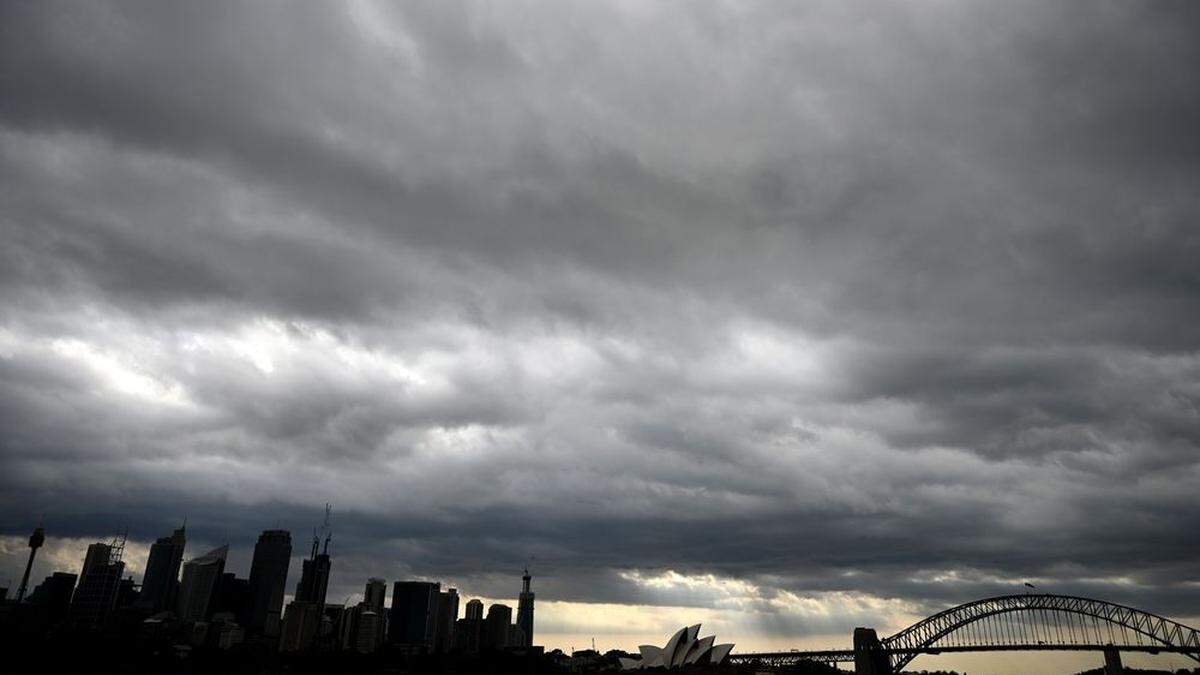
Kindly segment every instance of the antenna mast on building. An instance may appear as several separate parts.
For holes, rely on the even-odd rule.
[[[323,531],[325,535],[324,546],[324,553],[328,555],[328,549],[332,534],[331,523],[331,505],[326,502],[325,509],[325,515],[323,527]]]

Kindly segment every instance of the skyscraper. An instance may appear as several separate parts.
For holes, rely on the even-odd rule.
[[[186,524],[173,532],[172,536],[157,539],[151,546],[143,578],[141,594],[137,605],[152,612],[158,612],[174,607],[178,592],[180,568],[186,543]]]
[[[67,617],[70,608],[72,593],[76,585],[77,575],[63,572],[55,572],[34,589],[28,599],[30,604],[39,606],[44,609],[46,621],[50,624],[56,623]]]
[[[531,590],[531,576],[526,568],[522,578],[522,591],[519,596],[517,623],[523,633],[523,646],[532,646],[533,642],[534,610],[534,594]]]
[[[329,538],[325,539],[325,550],[318,554],[318,539],[314,537],[311,557],[302,563],[302,574],[297,586],[294,599],[299,602],[309,602],[317,605],[319,614],[325,603],[331,563],[328,553]]]
[[[465,614],[465,619],[476,620],[482,620],[484,615],[483,610],[483,604],[481,600],[477,599],[472,599],[466,603]]]
[[[481,617],[478,618],[464,618],[457,621],[453,638],[453,647],[457,650],[467,653],[477,653],[485,643],[485,620]]]
[[[378,648],[381,641],[380,637],[383,631],[383,613],[370,608],[365,603],[358,608],[356,616],[356,624],[354,633],[354,649],[361,653],[373,653]]]
[[[520,647],[525,646],[525,634],[518,624],[512,624],[508,626],[507,647]]]
[[[502,604],[493,604],[489,608],[486,620],[485,633],[485,646],[496,649],[502,649],[509,646],[510,627],[512,623],[512,608]]]
[[[325,534],[324,550],[320,552],[320,539],[314,531],[310,558],[303,560],[301,577],[297,585],[293,602],[289,603],[283,621],[280,651],[304,651],[312,647],[325,615],[325,604],[331,564],[328,552],[331,536],[329,527],[330,505],[326,504],[323,530]]]
[[[140,588],[134,581],[133,577],[129,576],[119,580],[116,600],[114,604],[114,609],[119,610],[135,606],[140,596]]]
[[[396,581],[393,587],[389,639],[392,644],[409,650],[432,650],[436,633],[436,622],[440,588],[440,583],[413,581]]]
[[[204,621],[208,616],[211,603],[223,572],[228,550],[227,544],[189,561],[183,565],[183,573],[179,593],[177,614],[181,621]]]
[[[373,611],[382,614],[385,605],[386,585],[386,580],[378,578],[369,578],[366,584],[363,603]]]
[[[290,532],[283,530],[266,530],[261,534],[255,547],[249,578],[250,590],[250,604],[247,630],[252,633],[270,636],[279,636],[285,590],[292,548]]]
[[[325,535],[324,548],[319,554],[320,540],[314,531],[310,558],[303,561],[301,578],[297,585],[295,596],[295,601],[312,603],[316,605],[318,614],[322,614],[325,603],[331,563],[328,551],[331,538],[330,521],[331,509],[330,504],[325,504],[325,518],[322,530]]]
[[[434,650],[438,652],[447,652],[453,647],[453,638],[455,626],[458,616],[459,597],[456,588],[449,588],[447,591],[438,595],[434,644]]]
[[[72,602],[71,609],[72,620],[81,625],[98,625],[103,623],[114,609],[119,585],[124,569],[123,555],[125,540],[124,535],[115,537],[111,544],[99,543],[91,544],[88,548]]]
[[[293,601],[287,605],[286,613],[283,618],[279,646],[280,651],[285,652],[305,651],[310,648],[320,626],[323,613],[323,608],[310,601]]]
[[[212,599],[209,613],[213,616],[217,613],[232,614],[235,621],[244,628],[249,611],[249,584],[248,579],[236,577],[235,573],[227,572],[222,574]]]

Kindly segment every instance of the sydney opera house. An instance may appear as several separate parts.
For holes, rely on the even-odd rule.
[[[700,623],[688,627],[682,628],[673,635],[663,648],[645,644],[639,647],[641,659],[625,658],[620,659],[622,668],[626,670],[658,668],[677,669],[689,665],[719,664],[730,654],[734,644],[714,644],[715,636],[698,638]]]

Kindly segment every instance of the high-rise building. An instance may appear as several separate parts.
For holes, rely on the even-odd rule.
[[[533,642],[534,612],[534,594],[531,590],[531,576],[526,568],[522,578],[522,590],[519,596],[517,623],[523,633],[521,646],[532,646]]]
[[[383,627],[383,612],[377,611],[364,603],[359,605],[355,618],[354,641],[354,649],[361,653],[367,654],[375,652],[378,648],[382,641]]]
[[[326,599],[331,563],[328,551],[331,539],[330,522],[331,507],[326,503],[325,510],[325,520],[322,530],[325,534],[324,548],[319,554],[320,540],[315,531],[313,537],[310,558],[303,561],[301,578],[297,585],[295,600],[301,602],[310,602],[316,604],[318,608],[318,612],[323,614],[323,609]]]
[[[348,607],[343,611],[339,629],[339,642],[342,649],[357,651],[361,653],[373,653],[384,641],[386,580],[371,577],[366,584],[364,592],[364,600],[353,607]]]
[[[508,626],[507,646],[511,648],[514,647],[521,647],[526,646],[525,633],[518,624],[512,624]]]
[[[104,623],[112,612],[115,606],[119,586],[124,570],[123,554],[125,542],[124,535],[116,537],[110,544],[96,543],[89,545],[72,602],[71,611],[72,620],[78,624],[92,626]]]
[[[457,621],[453,638],[453,648],[459,652],[476,653],[486,645],[485,634],[486,622],[481,616],[477,618],[464,618]]]
[[[283,622],[280,651],[303,651],[312,647],[316,638],[327,639],[336,642],[336,636],[322,631],[322,626],[326,621],[326,599],[331,563],[328,552],[331,536],[329,528],[330,506],[326,504],[325,522],[323,528],[325,535],[324,550],[320,551],[320,538],[314,533],[310,557],[302,561],[301,577],[297,584],[293,603],[289,603]],[[342,607],[337,605],[335,615],[340,618]]]
[[[324,552],[318,553],[318,540],[314,538],[311,558],[302,561],[302,573],[295,592],[295,600],[302,602],[311,602],[322,608],[325,604],[331,563],[328,553],[328,539],[326,539]]]
[[[446,592],[438,594],[438,600],[434,641],[434,651],[439,652],[448,652],[453,646],[453,634],[458,615],[459,596],[455,588],[449,588]]]
[[[255,634],[271,636],[279,635],[285,590],[292,549],[290,532],[285,530],[266,530],[261,533],[254,550],[249,579],[250,592],[247,631]]]
[[[293,601],[287,605],[286,612],[283,618],[279,646],[280,652],[292,652],[305,651],[311,647],[321,623],[323,613],[322,608],[314,602],[306,601]]]
[[[325,603],[323,607],[322,618],[316,634],[316,645],[325,651],[333,651],[339,648],[339,637],[343,627],[343,623],[347,620],[352,620],[352,612],[348,612],[345,605],[333,603]]]
[[[485,633],[485,646],[496,649],[502,649],[508,647],[510,634],[509,628],[512,624],[512,608],[502,604],[493,604],[489,608],[486,620]]]
[[[436,634],[436,622],[439,603],[440,583],[413,581],[397,581],[393,586],[389,640],[392,644],[413,651],[432,651]]]
[[[117,597],[114,605],[114,609],[119,610],[135,606],[140,597],[140,588],[134,581],[132,575],[120,580],[118,584]]]
[[[478,599],[472,599],[466,603],[465,612],[465,619],[477,619],[482,620],[484,617],[484,607],[482,601]]]
[[[372,577],[368,579],[365,589],[363,603],[381,615],[385,607],[386,585],[386,580]]]
[[[342,651],[355,649],[355,640],[357,636],[357,626],[359,614],[367,609],[364,601],[352,607],[345,607],[343,611],[344,615],[340,624],[338,639],[338,646]]]
[[[210,610],[210,614],[230,614],[239,625],[244,627],[249,613],[250,596],[248,579],[238,578],[233,572],[225,572],[221,576],[218,586],[214,593]]]
[[[243,642],[245,635],[244,628],[237,623],[228,621],[228,613],[214,614],[207,638],[209,642],[221,650],[227,650]]]
[[[180,620],[197,622],[206,620],[209,615],[213,597],[218,587],[224,568],[228,552],[228,545],[224,545],[184,564],[177,606],[177,614]]]
[[[44,608],[46,621],[50,624],[56,623],[66,618],[71,604],[71,598],[78,578],[75,574],[60,572],[55,572],[34,589],[28,599],[29,603]]]
[[[158,612],[175,607],[178,592],[180,568],[186,543],[186,524],[173,532],[172,536],[159,538],[151,546],[144,574],[138,606],[153,612]]]

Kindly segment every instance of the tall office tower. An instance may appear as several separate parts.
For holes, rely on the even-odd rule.
[[[521,647],[526,646],[525,633],[518,624],[513,624],[508,626],[507,647]]]
[[[438,599],[434,647],[435,652],[448,652],[453,646],[453,634],[458,615],[459,597],[456,588],[450,588],[445,592],[439,594]]]
[[[355,640],[357,636],[358,618],[361,613],[368,610],[368,608],[365,602],[361,602],[356,605],[344,608],[337,641],[339,650],[353,650],[355,646]]]
[[[318,608],[318,614],[323,615],[331,564],[328,549],[331,538],[330,523],[331,507],[327,503],[325,509],[325,518],[322,530],[325,535],[323,551],[319,553],[320,539],[314,532],[310,558],[303,561],[301,578],[297,585],[295,596],[295,601],[314,603]]]
[[[533,642],[534,608],[534,594],[531,590],[531,577],[527,568],[525,569],[522,579],[522,591],[519,596],[517,623],[523,633],[523,642],[521,646],[532,646]]]
[[[304,601],[293,601],[287,605],[287,609],[282,621],[279,648],[280,652],[290,652],[305,651],[311,647],[320,625],[323,613],[322,608],[314,602]]]
[[[380,644],[383,630],[383,613],[361,603],[357,611],[355,621],[353,648],[360,653],[369,654],[377,650]]]
[[[493,604],[489,608],[486,620],[485,635],[486,646],[495,649],[502,649],[508,647],[509,633],[509,628],[512,623],[512,608],[502,604]]]
[[[453,638],[453,648],[461,652],[470,653],[477,653],[485,643],[485,620],[481,617],[478,618],[464,618],[457,621]]]
[[[339,642],[338,637],[342,629],[343,620],[351,618],[351,614],[346,612],[346,605],[327,602],[323,607],[322,617],[318,626],[316,638],[317,644],[324,651],[333,651],[339,648]]]
[[[318,539],[314,536],[311,558],[302,562],[302,574],[296,588],[295,597],[296,601],[313,603],[318,606],[320,614],[325,603],[331,564],[329,556],[327,552],[329,539],[325,540],[325,552],[318,553]]]
[[[481,600],[477,599],[472,599],[466,603],[465,614],[465,619],[483,619],[483,604]]]
[[[285,590],[292,549],[290,532],[285,530],[266,530],[261,533],[254,550],[249,579],[250,593],[247,631],[254,634],[273,636],[279,636]]]
[[[186,543],[186,525],[175,530],[172,536],[157,539],[151,546],[143,578],[141,593],[138,605],[152,612],[158,612],[174,607],[178,592],[180,568]]]
[[[18,605],[22,601],[25,595],[31,570],[37,551],[44,543],[45,536],[43,528],[37,527],[33,532],[29,540],[29,545],[30,551],[27,563],[16,598]]]
[[[177,614],[180,620],[197,622],[206,620],[225,565],[229,545],[225,545],[184,563],[179,593]]]
[[[134,581],[133,577],[129,576],[120,580],[118,585],[117,598],[113,607],[118,610],[135,606],[140,597],[140,588]]]
[[[363,603],[368,606],[371,610],[381,614],[385,606],[386,586],[386,580],[378,578],[369,578],[366,584]]]
[[[396,581],[393,587],[389,640],[392,644],[410,651],[432,651],[436,634],[436,622],[440,591],[440,583],[413,581]]]
[[[55,572],[34,589],[29,598],[29,603],[43,607],[48,623],[55,624],[66,618],[70,608],[71,600],[77,579],[75,574],[60,572]]]
[[[73,621],[79,624],[92,626],[104,623],[114,609],[119,585],[124,569],[122,558],[126,539],[122,534],[108,544],[96,543],[89,545],[71,606],[71,614]]]
[[[249,579],[237,578],[233,572],[226,572],[221,575],[217,588],[214,592],[209,614],[214,615],[220,613],[233,615],[235,622],[244,628],[249,611]]]

